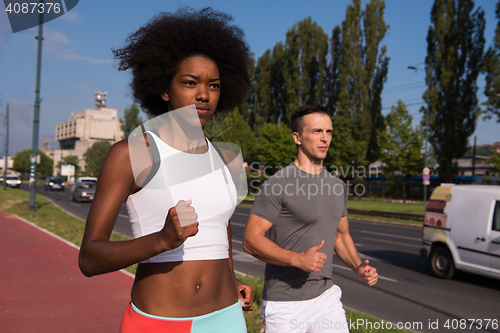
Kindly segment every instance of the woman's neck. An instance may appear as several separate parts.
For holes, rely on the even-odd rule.
[[[188,153],[199,154],[207,151],[207,146],[203,132],[203,128],[200,126],[194,126],[185,123],[179,124],[173,117],[162,126],[158,130],[161,139],[167,144],[177,150]]]

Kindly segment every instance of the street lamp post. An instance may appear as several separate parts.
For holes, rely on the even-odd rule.
[[[40,85],[41,69],[42,47],[43,33],[42,35],[43,17],[43,12],[39,12],[39,17],[38,36],[36,37],[38,46],[37,47],[37,56],[36,79],[34,113],[33,124],[32,147],[30,174],[29,180],[30,192],[30,196],[29,207],[31,211],[35,209],[36,187],[37,160],[38,150],[39,125],[40,103]],[[39,3],[44,3],[40,0]]]
[[[424,155],[425,153],[424,164],[425,168],[429,167],[428,166],[428,134],[429,120],[430,98],[431,76],[428,70],[428,66],[425,70],[423,69],[419,69],[418,66],[422,64],[421,62],[419,65],[415,66],[408,66],[408,70],[409,69],[415,70],[416,73],[419,70],[424,71],[426,72],[427,78],[427,106],[425,114],[426,125],[425,130],[425,146]],[[427,201],[427,185],[424,181],[424,194],[423,199],[425,205]]]

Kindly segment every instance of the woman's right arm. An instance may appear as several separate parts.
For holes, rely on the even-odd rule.
[[[123,140],[112,146],[103,163],[100,171],[94,199],[87,217],[85,230],[79,255],[79,267],[84,275],[91,276],[119,270],[168,250],[174,249],[182,244],[187,238],[196,234],[198,230],[197,217],[189,202],[181,202],[169,210],[163,229],[157,232],[132,240],[111,242],[109,239],[121,207],[129,194],[134,184],[134,178],[129,156],[127,140]],[[187,214],[182,218],[192,220],[196,222],[186,227],[180,227],[178,214]]]

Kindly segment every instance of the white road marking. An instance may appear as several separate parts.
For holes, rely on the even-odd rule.
[[[128,215],[120,214],[117,216],[128,219],[130,217]]]
[[[397,280],[393,279],[379,275],[378,278],[380,279],[389,281],[394,282],[400,282]],[[344,270],[346,270],[351,271],[351,269],[345,266],[338,265],[334,264],[332,264],[333,267],[338,268]]]
[[[421,241],[422,239],[420,238],[410,237],[393,235],[384,233],[375,232],[362,230],[361,233],[376,235],[379,235],[388,237],[392,237],[396,238],[412,240]]]
[[[235,225],[239,226],[246,227],[246,224],[239,223],[231,221],[231,225]]]
[[[70,202],[70,205],[77,206],[75,207],[79,207],[82,205],[78,204],[77,204]]]
[[[380,279],[389,281],[394,282],[399,282],[398,280],[392,279],[387,277],[381,276],[379,274],[378,278]]]
[[[237,243],[242,244],[242,241],[237,240],[233,239],[232,238],[232,242],[233,242]]]

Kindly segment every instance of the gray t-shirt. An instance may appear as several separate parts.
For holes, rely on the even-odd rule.
[[[338,225],[341,218],[347,215],[347,207],[348,195],[345,183],[325,170],[316,175],[307,173],[299,169],[295,164],[291,163],[266,181],[260,189],[250,213],[265,219],[273,224],[269,231],[269,239],[282,248],[300,253],[324,241],[324,246],[319,250],[327,255],[326,263],[319,273],[309,273],[295,267],[266,264],[263,299],[271,301],[298,301],[311,299],[317,297],[333,285],[331,261],[334,253],[334,243]]]

